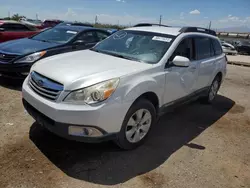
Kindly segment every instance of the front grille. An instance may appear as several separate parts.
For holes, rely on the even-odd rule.
[[[19,56],[19,55],[14,54],[10,54],[2,53],[0,51],[0,61],[2,62],[6,62],[7,63],[13,60]]]
[[[35,72],[32,72],[29,79],[29,85],[32,89],[35,92],[41,96],[50,100],[51,100],[55,101],[58,97],[63,89],[63,85],[52,80],[43,76],[42,75]]]

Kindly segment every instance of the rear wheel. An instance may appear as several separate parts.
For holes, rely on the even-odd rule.
[[[211,104],[215,98],[219,90],[221,82],[221,80],[219,76],[216,76],[211,85],[208,93],[206,97],[203,98],[203,101],[206,103]]]
[[[156,119],[156,112],[155,108],[151,102],[145,99],[140,99],[140,100],[133,104],[126,114],[120,133],[118,135],[116,143],[118,144],[118,146],[122,148],[128,150],[133,149],[143,144],[149,133]]]

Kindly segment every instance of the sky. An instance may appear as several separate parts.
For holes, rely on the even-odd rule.
[[[222,28],[246,26],[250,28],[250,0],[56,0],[0,0],[0,17],[4,17],[18,13],[29,18],[35,18],[37,13],[39,19],[58,19],[70,21],[94,22],[97,15],[98,22],[125,25],[132,25],[141,22],[159,23],[160,14],[162,17],[162,23],[167,25],[180,26],[195,26],[206,27],[209,25],[209,21],[212,21],[212,28]]]

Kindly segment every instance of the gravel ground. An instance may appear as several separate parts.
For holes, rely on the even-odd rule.
[[[178,109],[161,117],[154,129],[148,141],[141,147],[132,151],[122,151],[111,142],[99,144],[87,144],[64,140],[48,132],[35,123],[29,115],[24,112],[21,102],[20,84],[14,83],[10,84],[0,78],[0,153],[0,187],[8,188],[17,187],[25,188],[42,187],[82,188],[111,187],[133,187],[146,188],[150,187],[163,188],[169,187],[174,188],[213,188],[250,187],[250,104],[249,100],[250,94],[250,68],[230,65],[228,69],[228,74],[217,98],[213,105],[203,105],[197,102]]]

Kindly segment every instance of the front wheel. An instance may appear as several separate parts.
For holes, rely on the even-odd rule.
[[[117,143],[120,148],[128,150],[133,149],[143,144],[150,131],[156,120],[156,112],[155,108],[151,102],[145,99],[140,99],[132,105],[130,109],[128,111],[124,119],[120,133],[118,135],[116,143]]]

